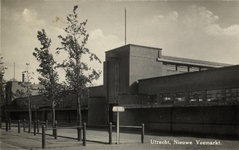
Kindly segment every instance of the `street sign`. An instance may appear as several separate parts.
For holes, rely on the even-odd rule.
[[[114,106],[113,108],[113,112],[124,112],[125,111],[124,107],[120,106]]]
[[[113,108],[113,112],[117,112],[117,128],[116,141],[118,145],[119,143],[119,112],[124,112],[125,111],[124,107],[120,106],[114,106]]]

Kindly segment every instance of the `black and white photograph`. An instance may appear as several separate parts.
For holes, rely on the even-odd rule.
[[[0,150],[36,150],[43,149],[66,150],[76,150],[80,149],[93,150],[186,150],[196,149],[205,150],[237,150],[239,145],[239,0],[234,0],[1,0],[0,81]]]

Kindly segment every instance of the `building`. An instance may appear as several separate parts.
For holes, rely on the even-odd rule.
[[[5,112],[6,118],[10,117],[13,120],[24,119],[29,120],[28,97],[22,96],[18,94],[16,97],[16,95],[17,91],[26,90],[25,88],[21,86],[22,82],[16,81],[8,81],[6,87],[6,114]],[[43,90],[43,86],[38,84],[34,84],[28,83],[31,87],[31,96],[29,97],[31,102],[31,106],[32,120],[37,120],[35,119],[52,121],[52,112],[51,101],[47,101],[43,95],[39,95],[39,91]],[[76,122],[76,114],[77,110],[76,95],[74,94],[70,94],[64,97],[63,97],[61,102],[55,106],[56,110],[56,118],[58,121],[58,123],[71,123]],[[87,100],[83,100],[81,101],[82,111],[83,121],[87,121],[87,109],[88,111],[87,104]]]
[[[120,123],[126,125],[139,125],[145,122],[146,128],[167,131],[186,131],[206,133],[238,133],[238,107],[239,97],[238,93],[239,87],[239,66],[233,66],[226,64],[167,56],[162,55],[162,49],[133,45],[127,45],[106,52],[106,59],[104,63],[104,85],[99,87],[90,88],[89,108],[88,117],[89,124],[101,124],[109,121],[115,123],[116,119],[115,115],[112,111],[113,106],[124,106],[126,111],[120,114]],[[102,105],[108,103],[108,107],[102,107],[98,108],[100,101]],[[103,118],[100,122],[97,117]],[[108,112],[108,118],[104,117]],[[97,95],[96,91],[101,91]]]
[[[110,122],[116,123],[115,113],[111,112],[114,106],[121,106],[125,107],[125,112],[121,113],[120,118],[121,125],[139,125],[144,122],[146,128],[151,129],[169,131],[179,131],[207,133],[234,134],[239,132],[238,126],[239,122],[238,118],[239,90],[239,65],[234,66],[226,64],[167,56],[162,55],[162,49],[135,45],[130,44],[105,52],[106,58],[104,62],[103,79],[103,86],[90,87],[88,101],[85,101],[83,112],[83,119],[89,124],[102,125],[106,125]],[[65,122],[75,122],[70,118],[76,118],[76,108],[73,103],[73,98],[65,98],[61,104],[56,107],[56,119]],[[50,113],[50,108],[43,107],[39,107],[38,113],[42,111]],[[41,119],[45,120],[47,115],[41,114]],[[13,114],[15,110],[9,110]],[[68,105],[63,105],[65,103]]]

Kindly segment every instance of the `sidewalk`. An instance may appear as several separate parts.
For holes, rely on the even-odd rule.
[[[233,150],[238,148],[239,144],[239,140],[225,140],[213,138],[202,138],[196,137],[184,136],[174,135],[176,136],[168,135],[160,135],[159,133],[156,135],[145,135],[145,139],[142,145],[141,140],[140,132],[136,131],[131,133],[120,133],[120,144],[116,145],[116,134],[117,133],[113,132],[112,139],[112,144],[108,144],[108,134],[107,129],[100,129],[88,128],[86,131],[86,146],[84,146],[82,141],[78,142],[76,138],[77,136],[76,129],[60,129],[56,132],[58,136],[56,140],[52,135],[52,130],[48,130],[46,133],[46,149],[63,150],[79,150],[77,149],[95,150],[99,149],[106,150],[110,150],[114,149],[119,150],[142,150],[149,149],[156,150],[161,149],[166,150],[170,149],[171,150],[189,150],[193,149],[214,150]],[[38,133],[35,137],[33,133],[23,132],[22,128],[20,133],[18,133],[17,127],[11,127],[13,128],[6,133],[5,128],[0,129],[0,149],[7,150],[21,150],[26,149],[31,150],[42,149],[42,135]],[[196,140],[204,141],[208,142],[213,141],[220,141],[220,145],[201,145],[196,143]],[[192,145],[176,144],[175,145],[175,141],[182,141],[192,142]]]
[[[28,132],[24,132],[18,133],[18,132],[17,128],[12,128],[11,130],[7,132],[3,130],[1,130],[1,149],[3,149],[5,150],[3,143],[14,146],[19,149],[41,149],[42,147],[42,136],[41,134],[37,134],[35,137],[32,132],[30,135]],[[46,135],[46,148],[54,147],[55,148],[62,148],[72,146],[82,146],[82,142],[78,142],[77,140],[67,139],[69,138],[63,138],[59,137],[56,139],[55,140],[53,136]]]
[[[87,130],[86,133],[86,146],[83,146],[83,142],[81,141],[77,141],[77,136],[76,129],[60,129],[58,130],[57,131],[57,139],[55,139],[52,135],[52,130],[47,130],[46,133],[46,144],[45,142],[46,149],[52,148],[57,149],[75,149],[80,147],[82,148],[87,147],[87,149],[97,149],[101,147],[101,146],[105,146],[111,149],[111,145],[118,146],[114,143],[116,143],[116,134],[112,132],[112,143],[114,144],[109,144],[108,132],[107,131]],[[42,149],[42,138],[41,129],[39,134],[34,135],[33,132],[33,128],[31,134],[27,132],[28,130],[27,128],[25,133],[21,127],[21,133],[18,133],[18,128],[16,127],[12,127],[7,133],[5,129],[6,128],[1,129],[0,131],[0,135],[1,139],[0,140],[1,144],[0,145],[0,149],[8,150],[13,149]],[[131,143],[132,144],[136,143],[141,144],[140,141],[141,136],[139,135],[132,135],[128,138],[126,134],[122,134],[121,137],[120,143],[127,144]],[[133,138],[136,137],[136,139]]]

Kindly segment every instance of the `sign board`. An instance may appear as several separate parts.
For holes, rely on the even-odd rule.
[[[124,107],[120,106],[114,106],[113,108],[113,112],[124,112],[125,111]]]
[[[117,112],[117,128],[116,141],[118,145],[119,143],[119,112],[124,112],[125,111],[124,107],[120,106],[114,106],[113,108],[113,112]]]

